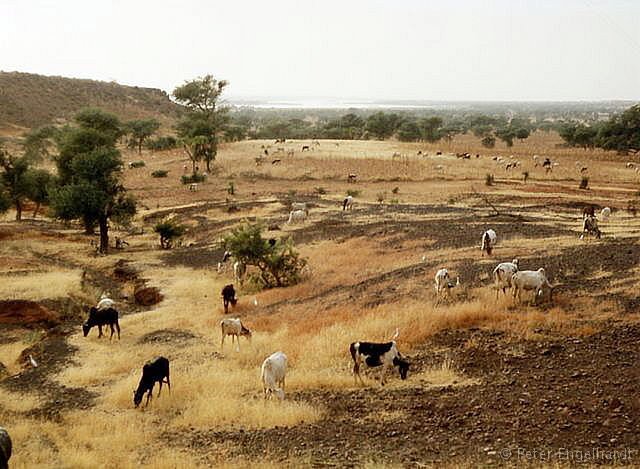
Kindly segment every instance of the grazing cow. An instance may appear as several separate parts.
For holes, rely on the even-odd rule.
[[[287,368],[287,357],[283,352],[278,351],[266,358],[263,363],[261,369],[261,379],[263,386],[264,396],[267,400],[275,394],[279,399],[284,399],[285,395],[284,391],[285,383],[285,379]]]
[[[588,235],[593,235],[597,239],[601,239],[601,232],[598,227],[597,220],[595,216],[586,216],[583,221],[583,232],[580,237],[580,240],[584,238],[585,233]]]
[[[343,211],[348,210],[352,210],[354,204],[354,200],[353,196],[349,195],[343,201],[342,207],[343,205]]]
[[[496,301],[498,298],[500,289],[506,296],[506,289],[512,287],[512,277],[518,270],[518,266],[519,262],[518,259],[514,259],[510,262],[504,262],[497,265],[493,271],[494,286],[496,289]]]
[[[550,159],[546,157],[542,164],[542,167],[545,168],[547,173],[551,172],[553,167],[553,165]]]
[[[456,277],[456,284],[452,283],[447,268],[442,268],[437,271],[434,278],[437,299],[436,304],[437,306],[443,296],[450,296],[451,294],[450,290],[460,285],[459,277]]]
[[[120,328],[118,320],[118,311],[113,308],[109,308],[100,310],[96,307],[92,307],[89,312],[89,316],[86,322],[82,326],[84,338],[85,336],[86,338],[92,327],[98,326],[99,334],[98,338],[103,337],[102,326],[109,325],[111,330],[110,341],[115,333],[114,326],[117,331],[118,339],[120,339]]]
[[[224,313],[227,314],[230,303],[233,308],[237,303],[236,292],[234,288],[233,284],[228,284],[222,289],[221,294],[223,301]]]
[[[198,190],[198,184],[196,183],[190,183],[189,186],[189,191],[190,191],[194,192]]]
[[[395,340],[390,341],[392,342],[382,343],[365,342],[359,341],[350,344],[350,351],[354,364],[353,370],[355,382],[359,379],[361,384],[364,384],[359,372],[361,364],[366,364],[367,367],[375,367],[382,366],[380,378],[381,385],[385,385],[385,374],[388,368],[398,367],[400,376],[402,380],[406,379],[410,364],[400,353],[397,348]]]
[[[611,214],[611,209],[608,207],[604,207],[601,212],[601,219],[603,222],[607,222],[608,221]]]
[[[303,145],[301,151],[302,152],[306,151],[310,151],[310,146],[308,145]]]
[[[482,237],[482,241],[481,248],[482,251],[487,253],[487,255],[491,255],[493,249],[496,244],[497,240],[497,236],[494,230],[489,229],[484,232]]]
[[[232,255],[230,251],[226,250],[225,250],[223,254],[223,256],[220,262],[218,262],[217,267],[217,272],[220,273],[226,270],[227,262],[229,260]]]
[[[514,300],[517,296],[518,301],[521,301],[521,295],[522,291],[534,291],[534,301],[543,295],[543,290],[548,288],[550,301],[552,298],[553,287],[548,281],[544,267],[535,271],[518,271],[512,275],[511,283],[513,288],[513,294]]]
[[[272,160],[272,165],[279,165],[281,163],[281,159],[276,159]]]
[[[348,175],[347,182],[350,183],[355,183],[357,179],[357,175],[353,173],[349,173]]]
[[[436,154],[437,156],[441,156],[442,155],[442,151],[437,151]]]
[[[241,336],[245,336],[249,341],[252,334],[250,330],[244,326],[239,318],[226,318],[220,321],[222,337],[221,342],[221,349],[223,348],[225,339],[228,335],[232,337],[232,345],[235,339],[237,342],[237,350],[240,351],[239,338]]]
[[[583,220],[589,216],[594,217],[595,217],[595,207],[592,205],[588,205],[584,207],[582,212]]]
[[[148,405],[152,397],[152,392],[156,382],[159,382],[160,388],[159,387],[158,398],[160,395],[163,383],[166,383],[170,392],[170,380],[169,359],[160,356],[151,361],[147,362],[143,367],[141,380],[140,381],[137,390],[134,391],[134,396],[133,401],[136,408],[140,405],[145,391],[147,394],[145,406]]]
[[[12,453],[12,441],[10,436],[7,430],[0,426],[0,469],[8,469],[8,462],[11,457]]]
[[[304,210],[292,210],[290,213],[287,223],[288,224],[298,223],[302,223],[306,220],[307,216],[307,212]]]
[[[102,310],[115,307],[115,301],[110,298],[109,297],[107,293],[106,292],[101,295],[100,300],[96,306],[97,310]]]
[[[292,203],[291,204],[291,210],[296,211],[296,210],[300,210],[305,211],[308,215],[308,208],[306,203],[304,202],[294,202]]]

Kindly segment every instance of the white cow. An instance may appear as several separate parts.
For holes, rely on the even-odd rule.
[[[604,207],[601,212],[601,221],[606,222],[608,221],[611,214],[611,209],[608,207]]]
[[[237,350],[240,351],[239,338],[241,336],[245,336],[249,341],[252,334],[250,330],[244,326],[239,318],[226,318],[220,321],[222,337],[221,342],[221,349],[223,348],[225,339],[228,335],[232,337],[232,345],[234,341],[234,339],[237,340]]]
[[[300,222],[301,223],[305,221],[307,217],[307,212],[304,210],[292,210],[290,213],[289,218],[287,222],[289,224],[296,223]]]
[[[353,196],[349,195],[343,201],[343,211],[346,210],[353,210],[354,200]]]
[[[287,357],[283,352],[278,351],[266,358],[263,363],[261,369],[261,377],[265,398],[266,400],[275,394],[279,399],[284,399],[285,394],[284,392],[286,371],[287,369]]]
[[[491,255],[492,250],[496,244],[497,238],[496,232],[492,229],[487,229],[483,234],[482,239],[481,250],[487,253],[487,255]]]
[[[548,281],[544,268],[541,268],[536,271],[519,271],[513,274],[511,281],[514,290],[513,293],[514,298],[518,297],[518,301],[521,301],[521,295],[522,291],[534,291],[534,301],[543,294],[543,289],[548,288],[550,293],[549,298],[551,301],[553,287]]]
[[[496,300],[498,299],[499,291],[502,290],[503,294],[506,294],[506,289],[512,287],[512,277],[518,270],[518,259],[514,259],[510,262],[504,262],[497,265],[493,271],[494,286],[496,289]]]
[[[437,271],[434,278],[435,284],[436,294],[437,298],[436,305],[438,305],[440,301],[443,296],[450,296],[450,289],[460,285],[459,277],[456,277],[456,282],[454,285],[451,281],[450,276],[446,268],[442,268]]]

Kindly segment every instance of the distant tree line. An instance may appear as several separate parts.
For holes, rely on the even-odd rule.
[[[605,122],[589,124],[579,123],[565,123],[559,129],[559,133],[568,146],[577,147],[588,149],[599,148],[616,151],[620,153],[640,152],[640,105],[635,105]]]

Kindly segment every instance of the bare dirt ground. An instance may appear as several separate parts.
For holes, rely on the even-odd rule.
[[[0,423],[14,432],[15,467],[187,467],[215,465],[333,466],[511,465],[640,464],[639,329],[640,222],[627,207],[637,202],[637,177],[614,155],[552,151],[561,165],[550,175],[534,167],[530,157],[542,147],[511,149],[531,175],[526,185],[519,174],[505,173],[488,155],[466,162],[450,155],[407,158],[406,164],[391,161],[394,150],[413,155],[425,145],[384,142],[323,142],[312,154],[278,166],[254,167],[253,158],[267,142],[241,142],[222,149],[214,173],[193,193],[176,182],[185,161],[178,152],[143,156],[148,166],[125,171],[125,182],[143,206],[131,231],[113,231],[130,242],[128,249],[97,257],[79,228],[43,219],[0,224],[0,276]],[[220,287],[231,280],[231,274],[214,272],[223,250],[217,241],[230,229],[246,221],[263,221],[271,237],[291,237],[311,265],[309,277],[297,287],[260,292],[243,285],[235,313],[256,332],[239,353],[219,348]],[[388,386],[380,387],[372,373],[365,388],[353,384],[347,348],[351,340],[386,340],[399,327],[398,348],[409,356],[412,368],[406,382],[393,375]],[[518,257],[522,269],[545,267],[555,288],[553,303],[515,305],[510,298],[496,298],[489,275],[496,263]],[[131,398],[143,362],[161,353],[172,359],[173,389],[143,412],[132,409]],[[87,310],[105,290],[115,299],[122,314],[123,339],[119,342],[82,337],[79,328]],[[258,378],[260,361],[277,348],[289,354],[292,370],[285,403],[262,403]],[[587,203],[614,209],[601,240],[579,240],[581,209]],[[188,227],[181,246],[160,251],[152,225],[170,215]],[[435,307],[432,275],[445,266],[463,283],[449,303]],[[290,201],[307,201],[311,219],[300,226],[285,225]],[[137,305],[135,293],[143,284],[158,288],[164,299],[155,306]],[[479,247],[481,233],[489,227],[497,231],[500,242],[492,257],[482,256]],[[578,191],[577,159],[590,167],[592,190]],[[357,191],[354,211],[342,211],[339,203],[348,190]],[[105,434],[118,435],[121,449],[115,456],[103,440]],[[153,180],[150,172],[169,168],[171,178]],[[498,174],[495,186],[484,186],[484,174]],[[356,185],[345,182],[348,171],[360,174]],[[528,457],[526,451],[546,451],[549,457]],[[237,193],[227,194],[227,182],[234,181]],[[36,369],[27,364],[29,354],[40,363]],[[602,452],[583,461],[592,449]]]

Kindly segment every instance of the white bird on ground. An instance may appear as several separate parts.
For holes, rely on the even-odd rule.
[[[423,255],[421,259],[423,261],[421,262],[426,262],[426,255]]]
[[[32,356],[33,355],[29,354],[29,361],[31,365],[35,368],[38,367],[38,364]]]
[[[253,305],[257,307],[258,305],[258,301],[256,297],[254,297],[253,303],[255,304]]]

